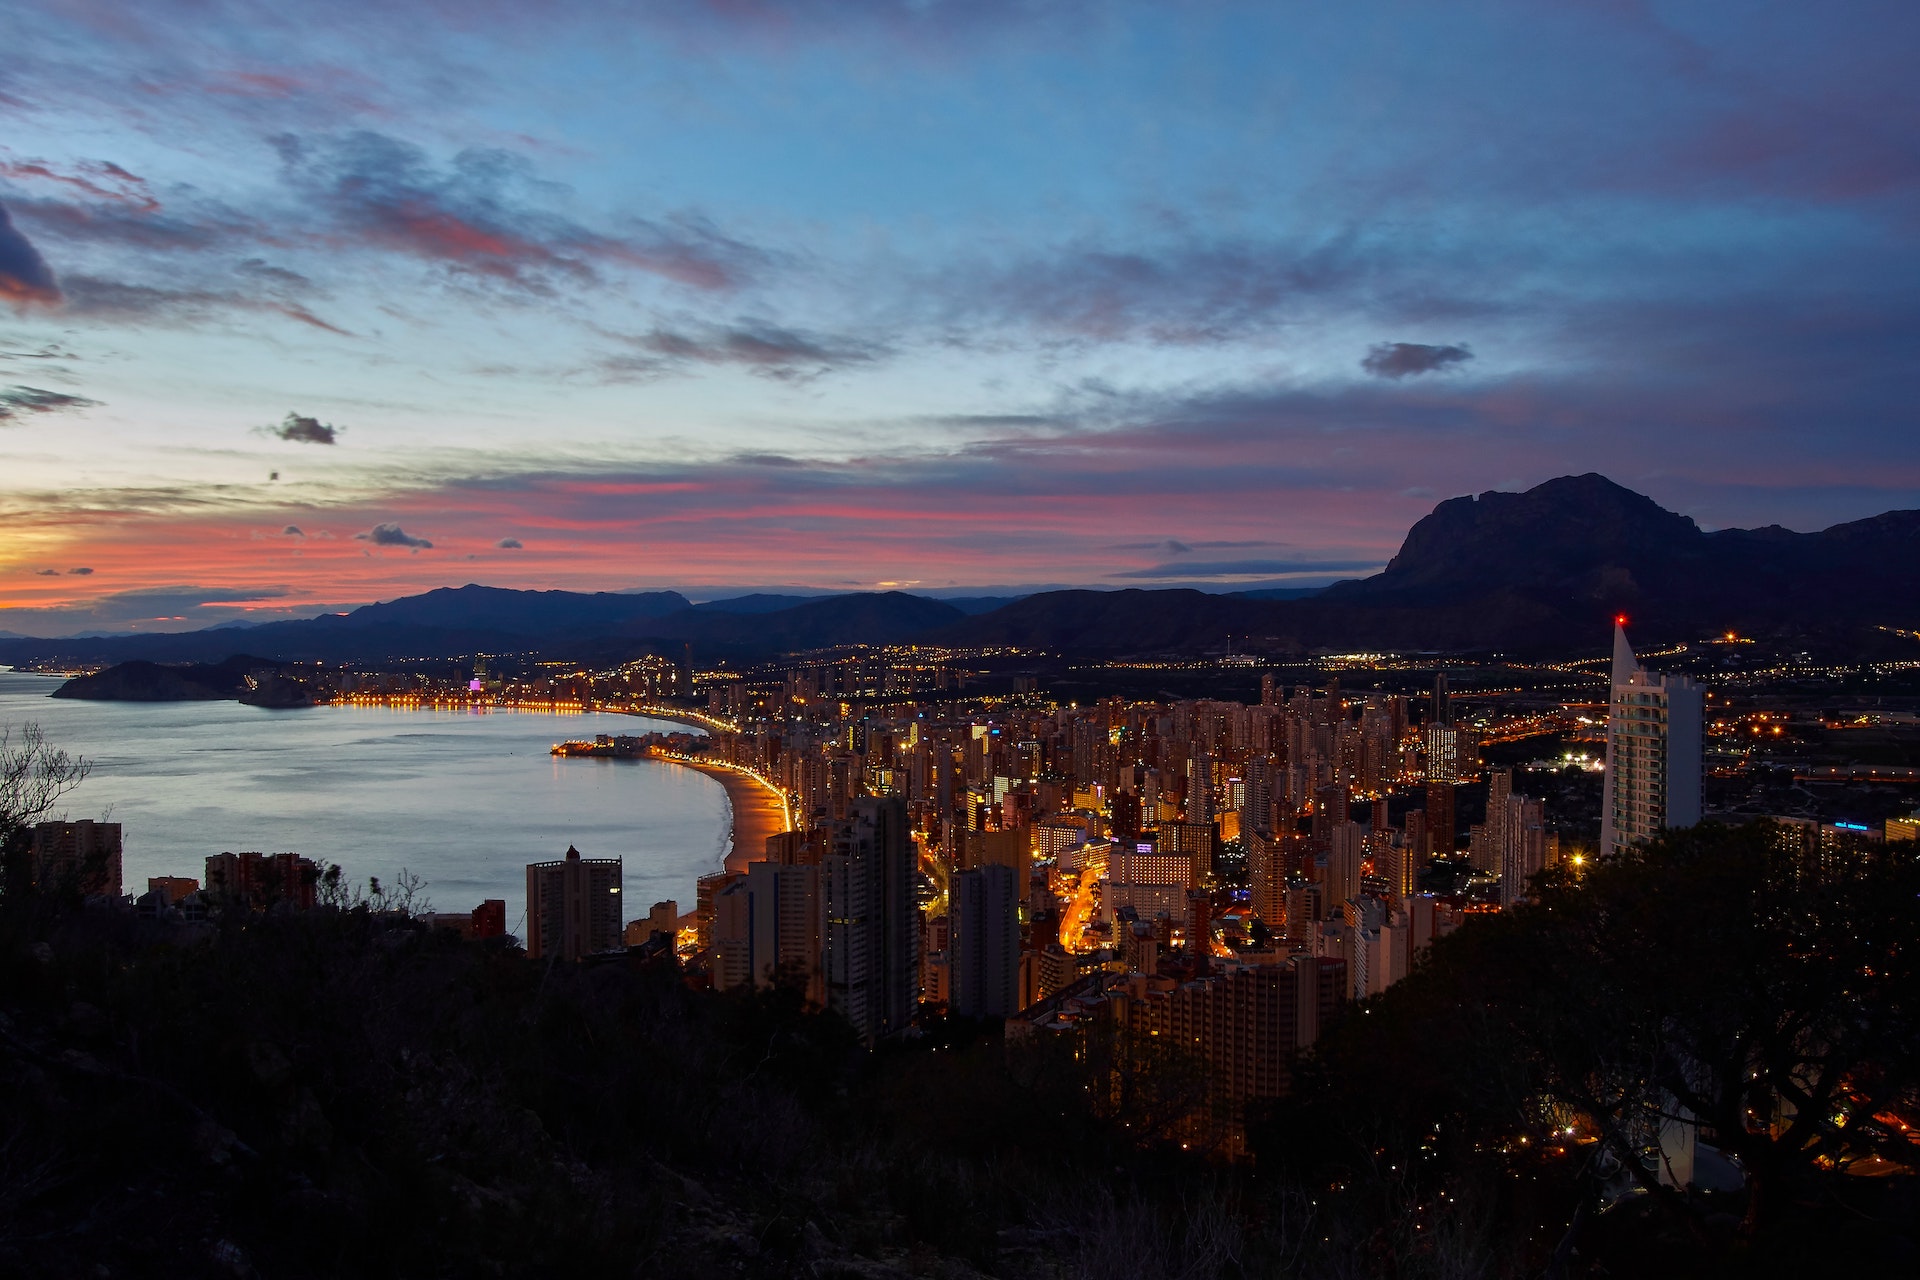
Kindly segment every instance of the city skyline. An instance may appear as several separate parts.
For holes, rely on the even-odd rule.
[[[0,28],[16,56],[0,77],[0,441],[1,605],[104,629],[299,615],[471,581],[514,587],[894,588],[1314,584],[1375,571],[1437,500],[1597,469],[1710,527],[1775,523],[1806,530],[1920,503],[1907,393],[1920,169],[1901,140],[1920,113],[1903,64],[1913,13],[1871,4],[1847,15],[1485,5],[1440,15],[1393,5],[1322,14],[1219,4],[1182,9],[915,4],[831,8],[681,3],[614,20],[584,8],[351,6],[294,16],[260,6],[13,7]]]

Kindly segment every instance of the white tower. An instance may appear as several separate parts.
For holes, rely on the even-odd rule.
[[[1701,808],[1702,730],[1703,699],[1700,690],[1687,676],[1652,674],[1639,664],[1624,634],[1624,617],[1616,620],[1609,700],[1608,736],[1599,856],[1610,857],[1652,840],[1664,829],[1690,826],[1699,821]]]

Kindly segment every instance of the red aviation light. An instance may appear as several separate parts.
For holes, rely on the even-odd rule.
[[[1616,614],[1615,619],[1616,625],[1624,627],[1629,620],[1626,614]]]

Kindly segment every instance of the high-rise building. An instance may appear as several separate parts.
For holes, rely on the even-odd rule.
[[[1624,633],[1623,618],[1615,624],[1610,693],[1600,856],[1614,856],[1656,838],[1665,829],[1691,826],[1699,820],[1701,809],[1702,731],[1702,691],[1687,677],[1649,672],[1637,660]]]
[[[747,879],[752,917],[752,978],[759,989],[785,984],[802,993],[809,1002],[822,1005],[826,997],[822,959],[823,905],[820,888],[820,868],[812,865],[786,865],[770,862],[748,863]]]
[[[1429,722],[1423,729],[1423,741],[1426,760],[1426,772],[1429,779],[1448,782],[1460,781],[1472,773],[1477,754],[1472,731],[1464,726]]]
[[[552,958],[576,961],[588,955],[620,950],[623,946],[622,907],[623,868],[622,859],[586,859],[570,845],[563,859],[526,865],[527,951],[531,959]]]
[[[951,877],[949,896],[951,915],[950,958],[951,1006],[958,1015],[973,1017],[1005,1017],[1017,1012],[1020,941],[1017,886],[1013,869],[1003,865],[989,864],[956,873]]]
[[[1211,754],[1203,751],[1194,754],[1188,761],[1188,786],[1185,809],[1187,822],[1211,826],[1214,816],[1213,765]]]
[[[1490,771],[1484,831],[1475,833],[1484,837],[1471,846],[1470,857],[1472,868],[1478,872],[1502,874],[1507,838],[1508,801],[1512,794],[1512,768],[1497,768]]]
[[[1272,829],[1274,818],[1273,811],[1275,762],[1272,756],[1263,754],[1250,757],[1243,766],[1244,794],[1241,807],[1241,831],[1243,840],[1251,831]]]
[[[1404,819],[1404,840],[1415,875],[1430,859],[1433,852],[1428,826],[1428,818],[1425,810],[1409,810]]]
[[[720,888],[712,898],[710,966],[714,989],[725,992],[753,986],[753,919],[751,890],[745,877],[741,876]]]
[[[1121,790],[1114,792],[1109,801],[1111,833],[1116,840],[1127,840],[1135,838],[1141,833],[1143,827],[1141,797],[1133,790]]]
[[[1326,880],[1326,897],[1329,905],[1336,905],[1358,897],[1360,893],[1365,844],[1366,828],[1354,822],[1341,822],[1334,825],[1331,833]]]
[[[1416,851],[1405,837],[1380,846],[1382,867],[1390,901],[1397,909],[1417,891],[1419,866]]]
[[[1265,831],[1254,831],[1244,836],[1248,855],[1249,881],[1253,914],[1275,932],[1281,931],[1286,920],[1285,895],[1290,868],[1287,864],[1288,847],[1285,838]]]
[[[35,825],[31,834],[30,863],[35,888],[43,891],[76,892],[83,896],[120,897],[122,885],[123,830],[120,823],[83,821],[46,821]]]
[[[712,898],[711,966],[716,989],[791,987],[815,1005],[825,1001],[821,938],[823,925],[819,866],[766,861],[748,863],[747,871],[719,888]]]
[[[828,1005],[847,1018],[868,1042],[907,1029],[918,1004],[918,871],[915,847],[909,835],[907,804],[900,797],[863,797],[855,800],[851,817],[836,834],[835,851],[826,858],[826,960]]]
[[[1454,851],[1457,831],[1455,808],[1455,788],[1453,782],[1429,781],[1426,788],[1426,827],[1433,857],[1451,857]]]
[[[987,865],[1007,866],[1014,871],[1017,883],[1024,886],[1030,874],[1032,860],[1030,834],[1026,829],[1005,830],[972,830],[960,832],[956,854],[956,868],[962,870]]]
[[[1506,801],[1501,833],[1502,904],[1510,907],[1525,899],[1530,879],[1549,865],[1557,848],[1557,841],[1546,829],[1544,806],[1541,801],[1523,796],[1509,796]]]

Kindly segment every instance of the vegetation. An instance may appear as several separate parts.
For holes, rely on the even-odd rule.
[[[1459,1203],[1484,1216],[1519,1268],[1567,1273],[1580,1258],[1689,1274],[1750,1274],[1914,1259],[1920,1128],[1920,859],[1904,844],[1809,856],[1770,823],[1680,831],[1632,857],[1597,865],[1582,878],[1546,877],[1532,906],[1474,922],[1439,943],[1411,977],[1354,1011],[1306,1062],[1296,1092],[1262,1126],[1261,1153],[1268,1168],[1373,1204],[1418,1235]],[[1683,1139],[1693,1123],[1708,1150],[1689,1178]]]
[[[865,1054],[844,1025],[782,993],[724,997],[691,988],[669,955],[576,966],[532,963],[510,946],[462,941],[353,894],[315,912],[234,914],[192,927],[8,894],[0,926],[0,1274],[132,1276],[964,1276],[1403,1277],[1801,1274],[1913,1265],[1915,1064],[1920,879],[1898,850],[1821,865],[1787,851],[1771,828],[1700,828],[1584,877],[1544,883],[1537,906],[1474,922],[1436,945],[1414,976],[1350,1013],[1299,1066],[1295,1096],[1255,1119],[1256,1165],[1225,1170],[1145,1137],[1177,1133],[1193,1067],[1125,1042],[1126,1090],[1090,1090],[1087,1067],[1050,1041],[1012,1054],[992,1028],[936,1023],[918,1040]],[[1658,1138],[1684,1112],[1739,1163],[1724,1191],[1670,1185]]]

